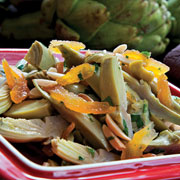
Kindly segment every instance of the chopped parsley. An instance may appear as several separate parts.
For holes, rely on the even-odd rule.
[[[126,121],[123,119],[123,122],[124,130],[123,130],[126,135],[128,135],[128,129]]]
[[[95,122],[94,121],[91,114],[88,114],[88,116],[91,122]]]
[[[161,68],[160,67],[157,69],[161,71]]]
[[[24,69],[24,64],[22,64],[16,67],[19,69],[22,70]]]
[[[83,80],[83,77],[81,72],[78,74],[78,78],[81,80]]]
[[[0,70],[0,75],[1,75],[5,77],[5,73],[4,70]]]
[[[125,63],[122,63],[122,66],[125,66]]]
[[[79,156],[78,158],[79,160],[83,160],[85,159],[81,156]]]
[[[65,60],[63,63],[64,68],[65,67],[67,67],[67,64]]]
[[[142,51],[141,54],[142,54],[148,58],[152,57],[151,56],[151,52],[146,51]]]
[[[148,105],[147,104],[143,104],[143,113],[149,112],[148,111]]]
[[[87,147],[87,151],[92,155],[93,158],[95,154],[95,150],[91,148]]]
[[[114,137],[112,136],[110,136],[107,138],[109,141],[114,139]]]
[[[130,57],[128,55],[124,56],[128,59]]]
[[[100,66],[98,66],[100,65],[96,63],[94,64],[95,68],[95,73],[99,72],[98,71]]]
[[[143,121],[140,115],[138,114],[131,114],[131,118],[132,122],[136,122],[138,128],[142,128],[144,125]]]
[[[108,96],[102,101],[104,102],[108,102],[109,104],[109,105],[113,106],[113,104],[112,100],[110,96]]]

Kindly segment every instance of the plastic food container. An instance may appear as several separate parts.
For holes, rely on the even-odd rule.
[[[84,165],[78,165],[58,167],[47,167],[39,165],[33,162],[20,153],[20,152],[5,139],[0,135],[0,178],[13,180],[17,180],[57,179],[99,179],[103,180],[118,179],[164,179],[180,179],[180,154],[162,156],[150,158],[146,158],[116,161],[110,162],[92,164]],[[0,49],[0,59],[6,58],[10,64],[15,64],[19,60],[23,58],[27,52],[27,49]],[[173,95],[180,96],[180,89],[170,84],[171,90]]]

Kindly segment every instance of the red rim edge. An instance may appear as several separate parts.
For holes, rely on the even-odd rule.
[[[6,140],[0,135],[0,178],[16,180],[17,179],[25,180],[44,179],[99,179],[103,180],[116,179],[163,179],[179,179],[180,175],[180,154],[176,155],[171,155],[160,157],[151,158],[147,158],[132,160],[119,161],[106,163],[100,163],[89,165],[83,165],[64,167],[59,167],[55,168],[41,166],[34,163],[29,160],[20,153]],[[4,58],[14,65],[17,61],[23,58],[27,52],[27,49],[0,49],[0,59]],[[173,85],[174,84],[169,83],[171,88],[172,95],[180,96],[180,89]]]

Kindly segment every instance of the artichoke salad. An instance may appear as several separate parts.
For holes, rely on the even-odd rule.
[[[36,142],[42,145],[44,152],[49,160],[42,165],[51,166],[74,164],[84,164],[147,157],[151,157],[175,153],[180,153],[180,97],[172,96],[169,88],[166,73],[169,69],[166,65],[151,58],[151,53],[147,51],[128,50],[126,44],[120,45],[111,52],[105,50],[101,51],[81,50],[86,48],[83,43],[72,41],[62,41],[52,40],[48,48],[36,40],[30,48],[25,57],[14,66],[10,66],[4,58],[0,70],[0,111],[1,115],[0,120],[0,134],[12,143],[23,143]],[[64,62],[57,58],[54,54],[60,54],[64,58]]]

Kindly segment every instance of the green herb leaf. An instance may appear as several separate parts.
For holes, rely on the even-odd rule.
[[[144,125],[143,121],[141,117],[141,115],[137,114],[131,114],[131,118],[132,122],[136,122],[138,128],[142,128]]]
[[[94,64],[95,68],[95,72],[96,74],[99,70],[100,65],[96,63]]]
[[[123,122],[124,130],[123,130],[126,135],[128,136],[128,129],[126,121],[123,119]]]
[[[143,113],[149,112],[148,111],[148,104],[143,104]]]
[[[92,155],[93,158],[95,154],[95,150],[91,148],[87,147],[87,151]]]
[[[24,69],[24,65],[22,64],[16,67],[19,69],[22,70]]]
[[[103,101],[104,102],[108,102],[109,104],[109,105],[113,106],[113,104],[112,100],[110,96],[106,97]]]
[[[94,121],[91,114],[88,114],[88,116],[90,120],[90,121],[94,122]]]
[[[148,58],[152,57],[151,56],[151,52],[146,51],[142,51],[141,53]]]
[[[63,66],[66,67],[67,67],[66,59],[65,61],[64,59]]]
[[[124,56],[128,59],[130,57],[128,55]]]
[[[5,77],[5,73],[4,70],[0,70],[0,75],[3,75],[1,76]]]
[[[83,160],[85,159],[81,156],[79,156],[78,158],[79,160]]]
[[[110,136],[107,138],[109,141],[114,139],[114,137],[112,136]]]
[[[83,80],[83,77],[81,72],[78,74],[78,78],[81,80]]]

